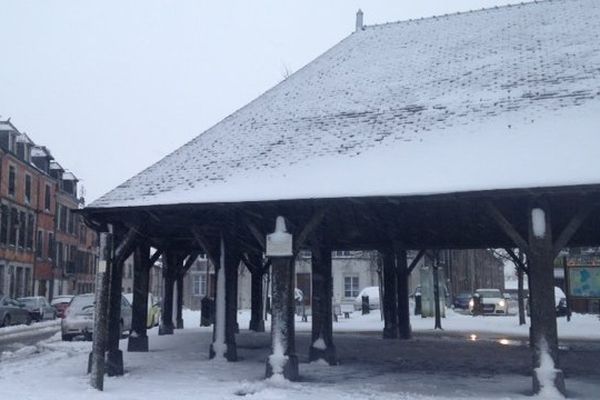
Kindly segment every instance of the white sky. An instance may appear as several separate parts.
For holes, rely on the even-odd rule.
[[[98,197],[182,145],[280,81],[286,70],[295,71],[353,32],[358,7],[364,10],[367,25],[520,2],[504,0],[320,0],[155,1],[48,1],[0,0],[0,119],[9,118],[20,130],[28,133],[35,142],[49,147],[58,162],[82,179],[88,202]]]

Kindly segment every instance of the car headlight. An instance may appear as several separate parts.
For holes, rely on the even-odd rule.
[[[500,300],[498,303],[499,306],[501,307],[505,307],[506,303],[505,300]]]
[[[472,298],[469,302],[469,307],[472,307],[470,308],[474,307],[474,301]]]

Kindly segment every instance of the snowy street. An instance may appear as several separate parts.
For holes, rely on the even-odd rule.
[[[297,321],[297,349],[300,360],[301,381],[294,383],[263,379],[266,358],[269,352],[270,338],[268,333],[252,333],[245,330],[249,316],[248,311],[240,311],[239,318],[241,332],[237,336],[239,362],[231,363],[208,360],[208,349],[212,334],[212,328],[197,328],[200,313],[191,311],[184,312],[186,329],[176,331],[175,336],[157,336],[157,328],[150,330],[150,353],[124,353],[126,376],[107,379],[104,393],[90,389],[85,369],[91,342],[61,342],[59,334],[34,346],[25,346],[17,351],[3,352],[0,364],[0,398],[15,399],[80,399],[83,393],[90,398],[115,399],[158,399],[171,398],[170,385],[175,385],[178,399],[233,399],[241,396],[258,399],[407,399],[452,399],[456,398],[491,399],[525,399],[530,390],[530,351],[523,340],[527,327],[519,328],[516,317],[472,317],[449,312],[443,323],[445,331],[432,332],[433,320],[413,316],[414,338],[409,341],[380,339],[382,323],[376,311],[364,317],[357,312],[334,324],[334,337],[340,365],[331,367],[321,363],[307,363],[310,323]],[[600,387],[600,371],[595,367],[600,355],[600,321],[594,316],[575,315],[569,324],[563,317],[558,321],[561,334],[561,362],[567,378],[567,385],[571,398],[594,399]],[[126,349],[126,340],[122,340],[121,349]],[[54,390],[46,391],[51,384]]]

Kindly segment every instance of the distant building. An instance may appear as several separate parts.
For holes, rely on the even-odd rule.
[[[64,169],[56,162],[48,149],[37,145],[25,133],[21,132],[9,120],[0,122],[0,280],[0,292],[16,297],[38,295],[50,298],[57,294],[71,294],[93,291],[93,278],[98,255],[96,234],[85,226],[81,217],[73,211],[79,208],[81,201],[77,196],[77,178],[70,172]]]

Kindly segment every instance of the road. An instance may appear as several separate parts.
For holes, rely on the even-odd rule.
[[[16,326],[5,328],[0,328],[0,354],[6,351],[13,352],[25,346],[29,346],[34,345],[40,341],[50,338],[60,330],[60,323],[59,319],[54,321],[48,321],[40,323],[35,323],[29,326]]]

